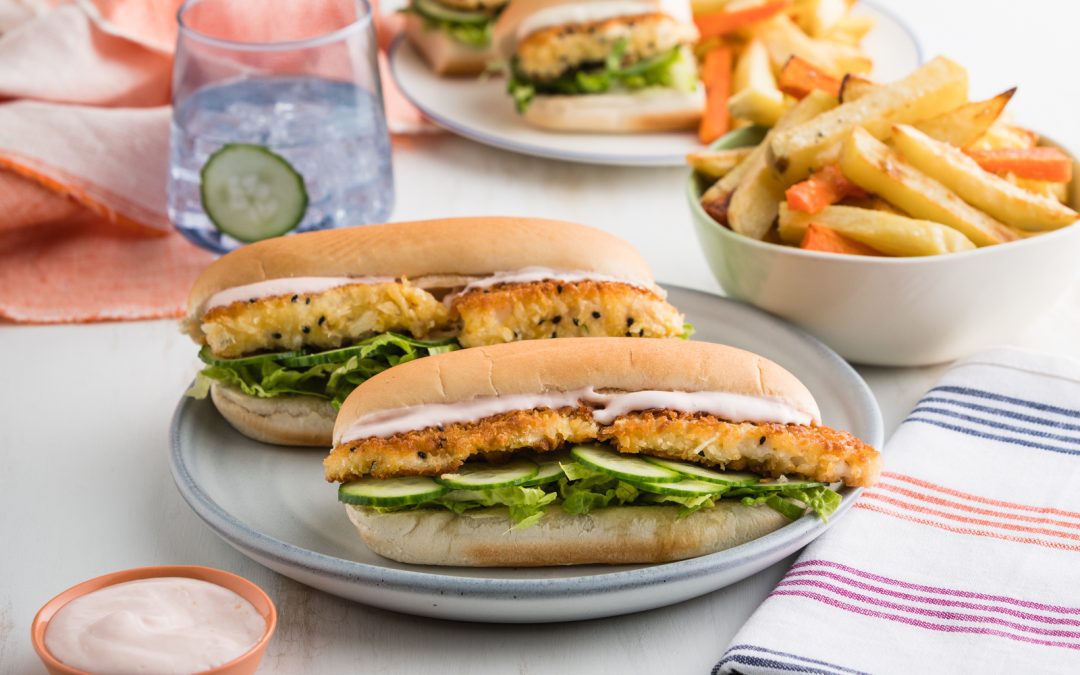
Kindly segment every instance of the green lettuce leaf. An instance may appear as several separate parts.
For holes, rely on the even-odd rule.
[[[423,341],[392,333],[383,333],[355,344],[360,351],[341,361],[302,367],[290,367],[270,359],[248,364],[232,365],[208,364],[199,374],[186,395],[196,398],[205,398],[211,381],[218,381],[241,390],[247,395],[265,398],[288,395],[308,395],[328,400],[338,409],[350,392],[364,381],[393,366],[418,358],[459,349],[455,340]]]
[[[453,21],[426,13],[422,6],[412,2],[408,7],[398,10],[402,13],[413,13],[422,19],[425,29],[430,30],[440,30],[445,32],[454,40],[465,45],[479,49],[486,48],[491,42],[496,15],[492,15],[489,21],[482,23],[468,23]]]
[[[603,64],[590,68],[583,68],[567,72],[557,78],[540,81],[532,79],[521,71],[516,60],[511,61],[507,90],[514,99],[518,112],[523,112],[537,94],[566,95],[577,95],[603,93],[613,90],[636,90],[652,87],[674,88],[680,91],[694,91],[698,85],[697,66],[692,56],[683,47],[675,47],[658,55],[627,65],[623,64],[627,44],[624,38],[614,44]]]
[[[807,509],[816,513],[823,521],[827,521],[829,517],[841,503],[841,496],[836,492],[825,486],[804,489],[794,488],[788,490],[745,496],[740,500],[744,505],[753,506],[764,504],[779,512],[792,520],[797,519],[803,515]]]

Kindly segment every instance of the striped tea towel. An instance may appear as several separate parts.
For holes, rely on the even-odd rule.
[[[712,673],[728,673],[1080,673],[1080,362],[1002,347],[960,362],[920,401],[885,448],[885,471],[878,486],[866,490],[847,517],[804,551],[797,562],[734,639]]]

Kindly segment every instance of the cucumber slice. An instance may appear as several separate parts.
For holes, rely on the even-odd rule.
[[[540,462],[537,474],[520,485],[524,487],[532,487],[541,485],[556,481],[565,475],[561,466],[561,461],[557,461]]]
[[[800,479],[798,480],[789,480],[785,482],[772,482],[766,483],[760,482],[740,489],[740,492],[745,492],[745,494],[753,494],[763,492],[771,492],[780,491],[788,489],[802,489],[825,486],[825,483]]]
[[[442,485],[463,490],[489,489],[522,484],[537,475],[539,468],[537,464],[527,459],[521,458],[500,466],[496,466],[480,462],[464,465],[455,473],[444,474],[435,479]]]
[[[753,485],[759,481],[759,476],[751,473],[741,472],[722,472],[686,462],[668,460],[660,458],[645,456],[644,459],[649,462],[695,479],[716,484],[732,487]]]
[[[597,445],[576,445],[571,450],[571,455],[579,462],[594,470],[637,484],[645,482],[660,483],[675,482],[682,479],[682,475],[676,472],[645,461],[637,457],[621,454]]]
[[[690,479],[672,483],[640,483],[634,485],[641,491],[674,496],[694,496],[711,495],[720,496],[724,494],[726,488],[715,483]]]
[[[418,13],[431,19],[455,23],[472,24],[483,24],[492,20],[493,16],[485,12],[457,10],[444,5],[434,0],[414,0],[414,10]]]
[[[261,145],[236,143],[224,145],[209,157],[200,172],[201,182],[200,192],[202,205],[208,217],[220,231],[242,242],[252,242],[284,234],[299,226],[307,209],[308,197],[303,178],[288,161]]]
[[[359,355],[364,346],[362,344],[353,346],[308,354],[297,352],[290,356],[282,360],[282,364],[289,367],[306,367],[330,363],[335,363],[347,361],[351,357],[355,355]]]
[[[448,488],[436,482],[433,478],[424,476],[408,476],[383,479],[363,478],[344,483],[339,487],[338,496],[339,501],[350,504],[383,507],[403,506],[423,503],[437,498],[448,492]]]
[[[206,345],[199,351],[199,358],[204,362],[210,365],[219,366],[242,366],[255,364],[266,361],[282,361],[302,354],[296,351],[270,353],[238,358],[225,358],[215,357]]]

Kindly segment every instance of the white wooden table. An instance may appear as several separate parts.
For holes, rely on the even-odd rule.
[[[261,673],[559,673],[707,673],[738,628],[778,580],[789,560],[736,585],[679,605],[632,616],[569,624],[529,626],[472,625],[417,618],[361,606],[315,591],[265,569],[236,553],[201,524],[174,490],[167,466],[167,429],[174,405],[198,366],[193,346],[170,321],[54,327],[0,326],[0,614],[0,675],[43,672],[29,642],[29,624],[38,607],[62,589],[98,574],[134,566],[171,563],[208,565],[233,571],[260,583],[277,601],[280,624]],[[524,158],[447,136],[399,144],[394,155],[399,200],[394,219],[477,214],[533,215],[576,220],[613,231],[640,247],[663,282],[716,291],[716,286],[695,243],[683,197],[684,171],[593,167]],[[1020,82],[1022,86],[1012,108],[1019,119],[1080,149],[1080,88],[1075,86],[1073,40],[1080,11],[1059,0],[986,0],[963,2],[894,0],[892,10],[917,28],[927,56],[944,52],[971,69],[973,95],[989,95]],[[889,434],[942,368],[906,369],[862,368],[884,412]],[[1080,358],[1080,288],[1018,343]]]

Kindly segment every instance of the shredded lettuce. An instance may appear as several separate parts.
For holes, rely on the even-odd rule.
[[[422,5],[412,2],[408,7],[398,10],[403,13],[413,13],[422,19],[425,29],[430,30],[440,30],[447,33],[454,40],[465,45],[479,49],[486,48],[491,42],[496,15],[492,15],[488,21],[483,23],[469,23],[454,21],[425,12]]]
[[[637,90],[653,87],[673,88],[680,91],[694,91],[698,85],[697,67],[691,54],[682,47],[676,47],[653,57],[627,65],[623,64],[627,43],[623,38],[614,44],[603,64],[590,68],[575,69],[551,80],[533,80],[521,71],[516,60],[510,63],[510,76],[507,89],[513,98],[519,112],[523,112],[536,94],[561,95],[577,95],[603,93],[614,90]]]
[[[793,520],[799,518],[808,509],[816,513],[825,522],[841,503],[841,496],[836,492],[825,486],[808,488],[794,488],[777,492],[763,493],[756,495],[751,494],[743,497],[740,502],[748,506],[756,506],[764,504]],[[753,490],[752,486],[747,490]]]
[[[392,333],[383,333],[353,345],[360,350],[342,361],[299,367],[291,367],[273,359],[237,365],[208,364],[199,374],[186,395],[196,398],[205,398],[212,381],[218,381],[239,389],[248,395],[263,398],[292,395],[307,395],[329,400],[334,407],[338,408],[351,391],[367,379],[393,366],[422,357],[455,350],[460,347],[454,340],[436,341],[423,341]]]

